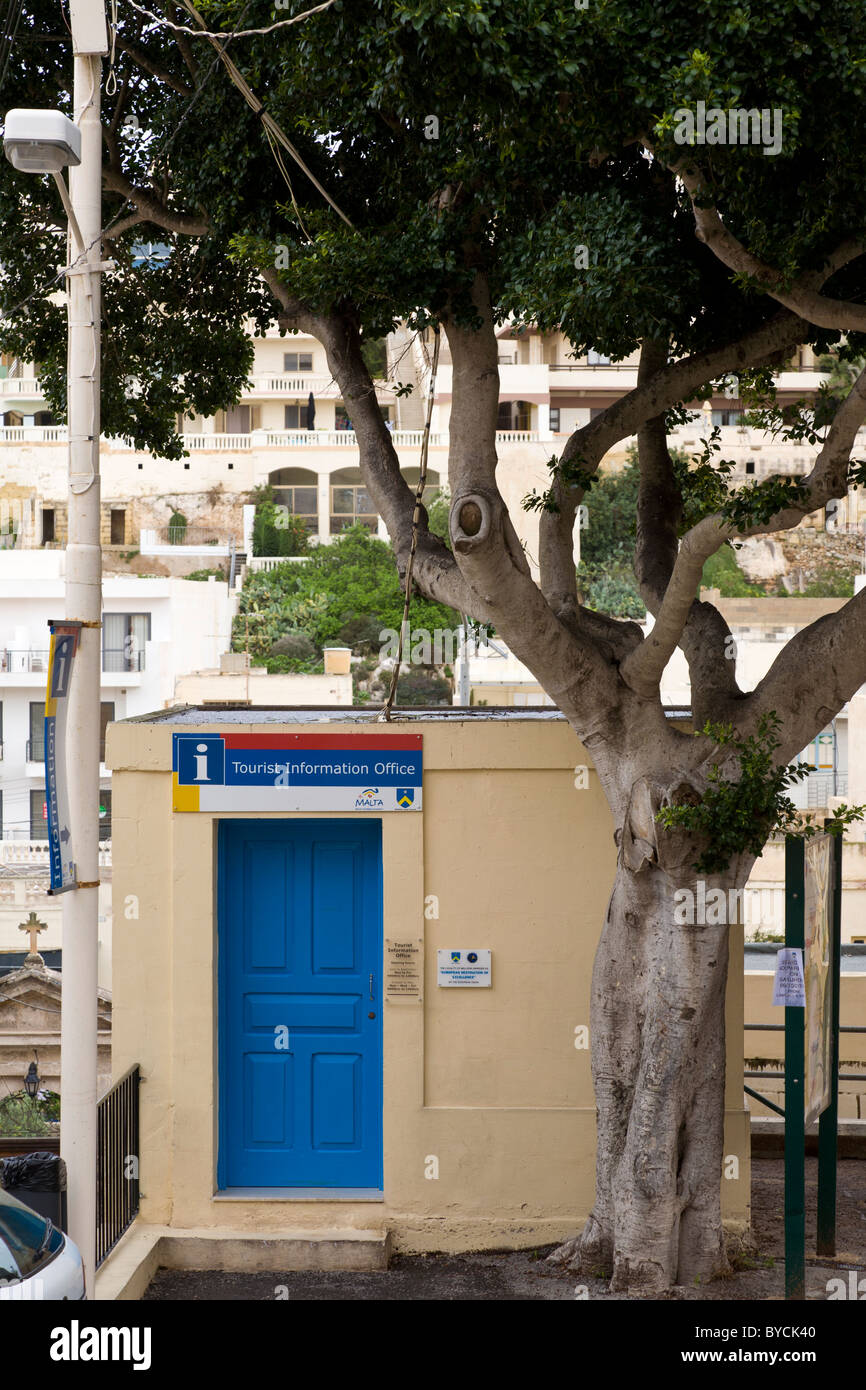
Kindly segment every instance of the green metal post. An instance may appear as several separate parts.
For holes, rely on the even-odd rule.
[[[805,1299],[805,1114],[804,1091],[805,1051],[805,1010],[801,1007],[785,1006],[785,1296],[788,1301]],[[785,947],[804,949],[805,849],[802,838],[788,837],[786,841],[785,865],[786,871]]]
[[[843,838],[841,834],[831,837],[832,857],[830,934],[831,1028],[830,1059],[830,1103],[819,1119],[817,1219],[817,1254],[834,1256],[836,1252],[837,1156],[840,1013],[842,873]]]

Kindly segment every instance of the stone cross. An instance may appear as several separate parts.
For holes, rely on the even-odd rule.
[[[47,924],[38,920],[36,912],[31,910],[27,922],[20,924],[18,929],[29,934],[29,952],[25,963],[35,961],[42,962],[42,958],[37,949],[39,933],[47,929]]]

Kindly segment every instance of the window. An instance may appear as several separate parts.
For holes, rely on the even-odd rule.
[[[589,350],[587,353],[587,361],[588,365],[610,365],[610,357],[595,350]]]
[[[351,430],[352,426],[351,421],[345,408],[342,404],[338,403],[335,408],[335,429],[340,430]]]
[[[151,615],[147,613],[103,613],[103,653],[102,668],[104,672],[141,671],[145,669],[145,645],[151,635]]]
[[[312,352],[288,352],[284,354],[284,371],[289,372],[304,371],[312,371],[313,367],[313,357]]]
[[[549,412],[550,418],[550,430],[555,433],[560,432],[560,407],[551,407]]]
[[[124,509],[120,507],[116,508],[112,506],[111,513],[111,545],[126,545],[126,513]]]
[[[294,403],[285,405],[284,410],[284,428],[288,430],[308,429],[308,406]]]
[[[524,401],[501,401],[498,408],[497,429],[501,431],[528,431],[530,427],[530,420],[531,408],[529,403]]]
[[[47,805],[45,787],[40,788],[30,788],[30,840],[48,840]]]
[[[356,523],[360,523],[373,533],[377,530],[378,516],[371,497],[364,486],[344,485],[331,487],[331,501],[330,534],[338,534],[348,527]]]
[[[741,424],[743,412],[738,409],[721,409],[712,411],[712,425],[721,427],[736,426]]]
[[[288,508],[289,513],[303,521],[308,531],[316,532],[318,528],[318,494],[316,486],[289,486],[275,488],[274,493],[275,502]]]
[[[55,510],[52,508],[43,508],[41,512],[41,544],[53,543],[56,537],[55,528]]]
[[[106,734],[107,724],[115,720],[115,704],[112,700],[107,702],[101,702],[100,709],[100,751],[99,755],[101,764],[105,762],[105,750]]]
[[[112,795],[111,790],[99,788],[99,841],[111,840],[111,809]]]
[[[26,761],[44,761],[44,702],[39,702],[30,702],[29,709],[29,735],[26,750]]]
[[[30,839],[43,841],[48,839],[48,825],[46,791],[44,787],[30,789]],[[99,841],[111,839],[111,790],[99,789]]]
[[[251,425],[250,410],[249,405],[240,405],[228,409],[225,413],[225,433],[249,434]]]
[[[745,470],[746,474],[755,474],[755,464],[754,460],[747,460],[745,466]]]

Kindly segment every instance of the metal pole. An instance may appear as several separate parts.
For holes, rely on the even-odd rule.
[[[78,886],[63,897],[63,985],[61,1031],[62,1099],[61,1148],[67,1166],[69,1233],[82,1252],[89,1298],[94,1296],[96,1248],[98,908],[101,569],[99,451],[100,423],[100,307],[102,134],[100,122],[101,70],[99,20],[105,29],[103,0],[71,5],[74,58],[73,118],[82,133],[81,164],[70,171],[70,195],[85,246],[87,268],[79,261],[68,278],[68,348],[67,403],[69,439],[69,494],[66,557],[66,615],[83,623],[71,688],[67,734],[70,820]],[[78,260],[78,248],[70,247],[70,263]]]
[[[818,1146],[817,1240],[816,1254],[833,1256],[836,1252],[837,1157],[841,967],[841,927],[843,838],[840,834],[831,837],[832,878],[831,886],[830,955],[831,1004],[830,1009],[830,1103],[819,1119]]]
[[[805,1299],[805,1115],[804,1088],[805,1056],[805,1010],[802,1006],[785,1006],[785,1296],[788,1301]],[[797,837],[787,837],[785,844],[786,896],[785,919],[785,947],[804,949],[805,860],[804,841]]]

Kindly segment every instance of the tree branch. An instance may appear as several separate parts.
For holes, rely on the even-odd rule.
[[[364,481],[387,528],[401,578],[405,573],[411,541],[415,494],[401,474],[399,460],[376,397],[375,386],[361,354],[360,333],[348,315],[319,315],[292,295],[271,265],[257,267],[280,307],[280,326],[299,328],[317,338],[326,348],[329,367],[349,408],[360,450],[360,464]],[[447,546],[429,532],[424,511],[413,568],[413,578],[423,594],[480,620],[491,618],[479,596],[472,591]]]
[[[577,461],[588,474],[596,471],[606,453],[619,441],[636,433],[649,420],[689,398],[698,387],[729,372],[770,363],[794,349],[808,326],[803,320],[783,310],[750,333],[714,349],[671,362],[660,368],[593,420],[570,435],[560,458],[560,467]],[[555,613],[574,614],[577,603],[572,538],[576,508],[584,495],[582,490],[565,485],[559,475],[551,488],[558,511],[541,513],[539,553],[542,590]]]
[[[188,99],[193,96],[193,89],[156,61],[143,49],[136,44],[123,37],[122,33],[118,32],[115,40],[117,48],[128,56],[139,67],[169,87],[181,96]]]
[[[209,224],[206,219],[174,212],[150,193],[134,187],[125,176],[111,165],[103,167],[103,184],[107,189],[121,194],[140,211],[143,218],[166,230],[180,235],[199,236],[206,236],[210,229]]]
[[[702,180],[702,174],[687,159],[670,166],[680,178],[690,197],[695,218],[697,238],[708,246],[719,260],[735,273],[749,277],[783,306],[815,325],[845,332],[866,332],[866,306],[854,302],[834,299],[817,292],[816,286],[844,265],[864,254],[864,245],[849,238],[829,256],[825,268],[833,267],[828,272],[809,272],[799,277],[786,287],[783,275],[751,253],[725,225],[716,207],[701,207],[698,199],[712,195]]]
[[[672,574],[654,628],[643,645],[628,657],[621,668],[623,679],[639,694],[648,695],[658,687],[664,669],[679,642],[689,615],[704,564],[725,542],[739,536],[758,536],[789,529],[831,498],[847,496],[848,461],[857,430],[866,415],[866,371],[864,367],[833,420],[811,472],[802,484],[805,494],[803,502],[780,510],[767,521],[740,528],[718,513],[703,518],[682,539]]]

